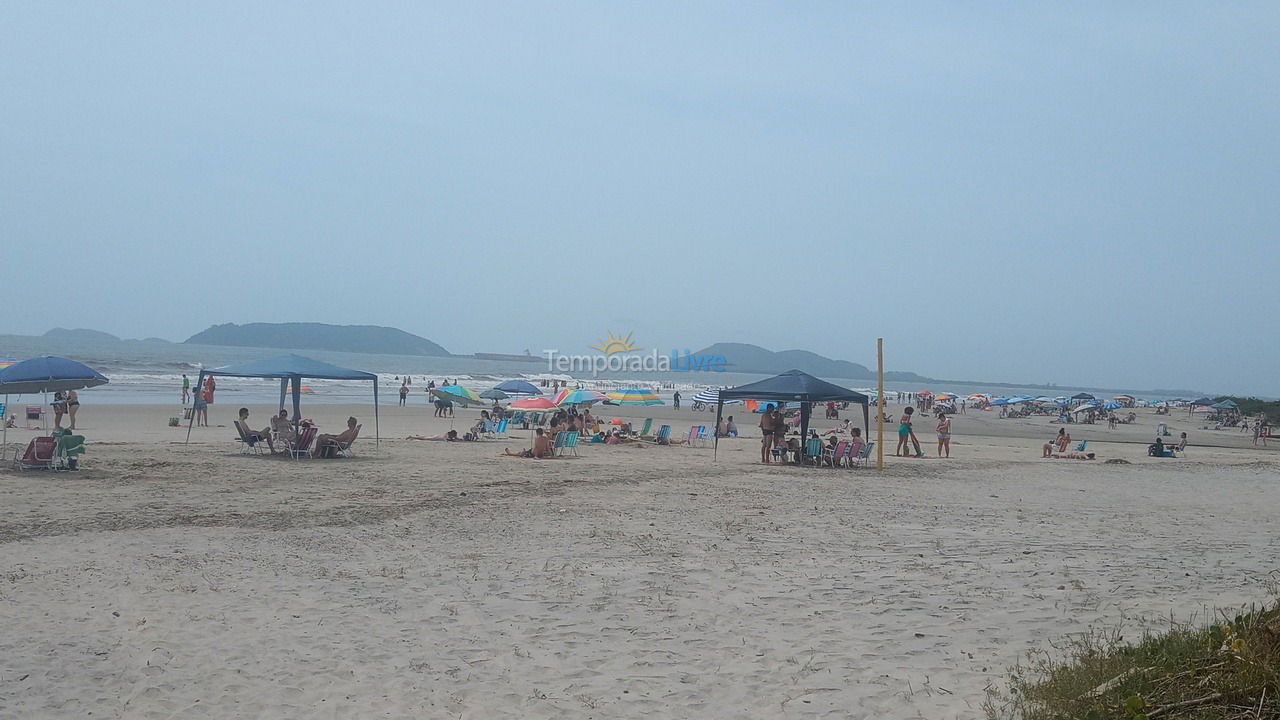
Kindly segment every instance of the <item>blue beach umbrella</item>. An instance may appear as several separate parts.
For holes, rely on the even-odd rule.
[[[513,395],[541,395],[542,391],[532,384],[523,380],[510,380],[497,385],[494,389]]]
[[[61,357],[48,356],[21,361],[0,370],[0,394],[4,394],[7,407],[9,394],[29,394],[55,392],[84,389],[106,384],[110,381],[104,376],[81,363]],[[0,422],[4,427],[3,442],[7,442],[7,423]]]

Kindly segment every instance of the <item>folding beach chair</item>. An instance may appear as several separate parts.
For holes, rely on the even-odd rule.
[[[645,422],[641,430],[637,435],[641,438],[648,438],[653,422],[653,418],[646,418]]]
[[[297,437],[294,443],[289,446],[290,455],[295,459],[299,459],[303,457],[313,458],[312,445],[318,433],[318,429],[314,426],[309,426],[302,429],[301,433]]]
[[[238,448],[241,454],[262,454],[261,443],[264,441],[255,433],[248,433],[238,419],[232,422],[237,429],[238,435],[236,439],[238,444]]]
[[[867,466],[869,465],[869,459],[875,446],[875,441],[869,441],[863,445],[862,449],[858,455],[854,457],[850,467],[853,467],[858,465]]]
[[[810,462],[816,466],[819,464],[824,452],[823,444],[820,438],[812,437],[806,443],[804,450],[804,455],[805,461]]]
[[[336,441],[332,442],[333,451],[331,457],[338,458],[349,458],[355,456],[351,449],[355,442],[359,436],[362,424],[357,424],[354,435],[350,441],[345,443],[340,443]]]
[[[53,437],[44,436],[31,439],[24,452],[20,447],[15,453],[13,463],[19,470],[40,469],[55,470],[56,466],[55,462],[56,442]]]
[[[25,411],[26,429],[31,430],[37,429],[42,425],[44,410],[43,406],[26,406]]]
[[[845,454],[849,445],[849,441],[839,441],[834,448],[823,448],[821,460],[833,468],[837,467]]]
[[[698,436],[699,426],[690,426],[687,436],[687,443],[691,448],[697,439]]]
[[[576,448],[579,440],[579,432],[575,431],[567,432],[568,436],[561,451],[563,455],[564,450],[570,450],[576,458],[578,455]]]
[[[708,426],[703,425],[698,427],[698,431],[696,439],[697,442],[700,447],[705,447],[710,439],[710,431]]]
[[[54,460],[56,469],[63,470],[71,470],[78,469],[78,457],[86,452],[84,435],[76,435],[69,429],[54,430],[53,436],[56,443]]]

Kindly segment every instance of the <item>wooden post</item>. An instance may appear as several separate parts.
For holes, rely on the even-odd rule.
[[[878,366],[877,375],[878,379],[877,390],[877,471],[883,471],[884,463],[884,412],[885,408],[884,385],[883,338],[877,338],[877,358]]]

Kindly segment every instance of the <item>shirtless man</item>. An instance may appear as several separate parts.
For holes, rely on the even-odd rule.
[[[357,419],[353,417],[349,417],[347,422],[348,426],[347,430],[337,435],[325,434],[318,435],[315,442],[315,447],[322,456],[326,444],[333,444],[339,447],[346,447],[354,440],[357,434]]]
[[[246,440],[255,442],[264,441],[267,443],[272,454],[275,453],[271,430],[270,426],[260,431],[255,431],[251,430],[247,422],[249,414],[249,409],[241,407],[238,412],[238,418],[237,423]]]
[[[532,449],[514,453],[507,449],[504,450],[505,454],[509,456],[539,459],[543,459],[553,457],[553,449],[550,437],[544,433],[543,429],[540,428],[535,430],[535,436]]]
[[[771,462],[770,457],[770,452],[774,443],[774,434],[775,420],[774,416],[778,414],[775,406],[771,406],[762,416],[759,424],[762,434],[762,444],[761,451],[762,463],[767,464]]]

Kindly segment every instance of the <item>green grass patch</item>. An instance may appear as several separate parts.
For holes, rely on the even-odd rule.
[[[1097,631],[1075,635],[1048,651],[1032,653],[1025,662],[1012,669],[1005,689],[990,689],[985,713],[993,720],[1238,720],[1280,720],[1280,604],[1229,617],[1221,614],[1211,624],[1173,623],[1164,632],[1144,632],[1136,642],[1127,642],[1119,630]]]

